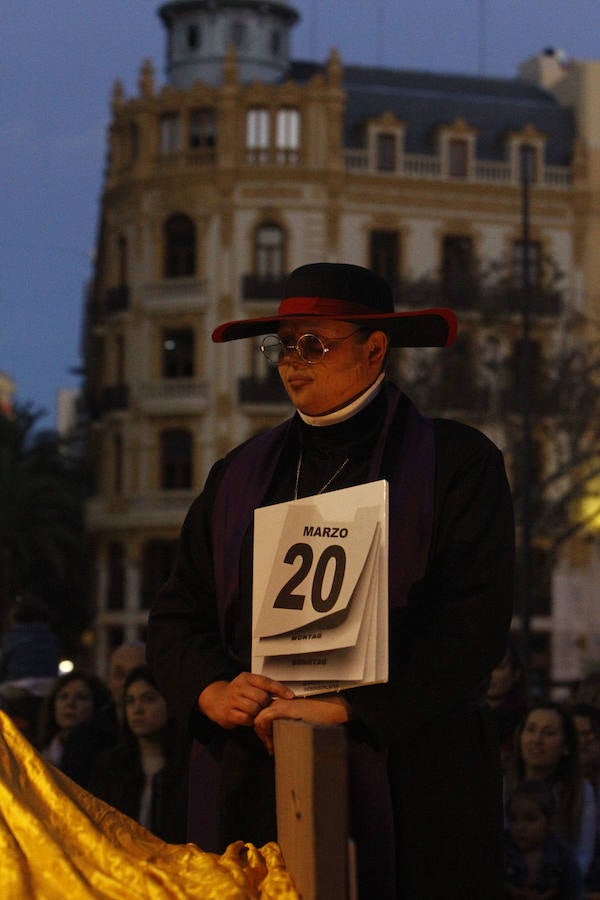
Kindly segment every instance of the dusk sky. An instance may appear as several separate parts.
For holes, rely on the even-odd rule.
[[[113,82],[122,79],[127,96],[135,95],[140,64],[145,57],[153,59],[159,84],[164,83],[165,33],[157,14],[157,0],[0,0],[4,38],[0,58],[0,184],[0,370],[16,381],[18,402],[30,402],[46,411],[45,425],[53,425],[56,391],[61,387],[76,387],[79,379],[69,371],[80,365],[79,345],[83,291],[91,275]],[[292,54],[295,59],[325,59],[334,45],[341,53],[342,61],[432,71],[514,77],[520,62],[548,47],[561,48],[569,59],[600,59],[600,0],[358,0],[294,0],[302,19],[293,31]]]

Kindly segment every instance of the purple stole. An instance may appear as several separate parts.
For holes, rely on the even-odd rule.
[[[396,386],[388,382],[385,386],[388,405],[387,413],[371,457],[369,481],[387,477],[390,485],[389,596],[391,610],[406,606],[410,586],[423,577],[426,569],[433,523],[435,468],[434,423],[421,415],[410,401],[400,402],[402,395]],[[261,506],[269,488],[293,420],[289,419],[275,428],[252,439],[239,450],[228,463],[218,488],[212,519],[213,554],[221,638],[226,646],[225,624],[227,613],[239,590],[239,563],[244,537],[253,520],[254,509]],[[352,833],[356,840],[359,881],[366,896],[376,896],[384,900],[395,897],[395,848],[393,814],[387,774],[387,752],[349,738],[349,769]],[[223,852],[218,843],[217,826],[220,798],[219,789],[224,735],[202,750],[198,744],[192,754],[190,777],[191,791],[189,837],[207,850]]]
[[[409,589],[425,572],[432,530],[435,465],[434,429],[431,420],[424,418],[409,401],[404,423],[404,409],[398,409],[401,393],[395,385],[386,383],[388,411],[371,458],[369,482],[386,476],[390,483],[389,586],[390,605],[392,609],[405,606]],[[274,474],[293,419],[289,419],[275,428],[252,439],[236,454],[228,465],[219,486],[212,518],[213,554],[221,636],[225,642],[225,622],[228,610],[239,591],[239,560],[244,537],[253,520],[254,509],[261,506]],[[395,450],[389,470],[383,476],[382,465],[390,442]]]

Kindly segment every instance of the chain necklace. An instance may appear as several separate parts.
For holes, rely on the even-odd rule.
[[[317,494],[322,494],[341,473],[348,463],[349,461],[349,457],[346,458],[334,473],[317,492]],[[303,456],[301,450],[299,455],[296,472],[294,495],[294,500],[298,500],[298,492],[300,475]]]

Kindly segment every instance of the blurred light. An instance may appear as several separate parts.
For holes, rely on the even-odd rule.
[[[61,675],[66,674],[72,672],[74,668],[74,664],[72,660],[68,659],[64,659],[59,662],[58,668]]]

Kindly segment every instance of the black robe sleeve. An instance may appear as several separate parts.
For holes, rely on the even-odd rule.
[[[241,670],[229,657],[222,645],[219,633],[210,533],[211,512],[223,462],[213,465],[202,493],[192,504],[182,527],[174,569],[169,579],[160,591],[157,599],[150,612],[147,640],[147,658],[172,715],[187,728],[191,724],[193,733],[200,739],[206,738],[214,726],[197,709],[197,699],[206,686],[217,680],[232,680]]]
[[[447,420],[436,420],[436,471],[434,524],[426,577],[411,590],[407,607],[390,615],[390,676],[388,684],[357,688],[344,693],[355,720],[361,723],[377,746],[385,746],[396,740],[408,740],[427,720],[463,709],[482,697],[488,676],[504,654],[513,605],[514,585],[514,528],[512,502],[501,453],[483,434],[469,427]]]

